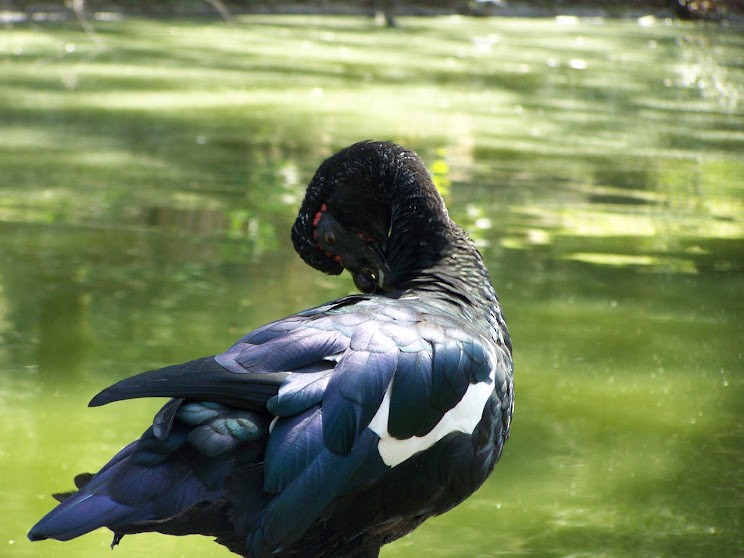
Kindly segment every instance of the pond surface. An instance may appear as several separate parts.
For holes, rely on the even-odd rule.
[[[511,439],[491,479],[472,499],[384,550],[382,556],[700,557],[744,555],[744,34],[740,28],[652,20],[400,18],[400,29],[382,29],[361,18],[275,17],[240,18],[236,24],[132,19],[92,21],[95,34],[87,36],[74,22],[21,24],[0,33],[0,556],[109,557],[110,532],[101,530],[69,543],[28,543],[24,533],[53,503],[48,493],[70,489],[73,474],[97,469],[120,447],[143,431],[160,401],[134,401],[89,410],[86,402],[100,389],[124,375],[221,351],[250,328],[354,290],[349,278],[324,277],[303,264],[292,250],[288,232],[304,188],[319,162],[339,147],[362,138],[393,139],[420,152],[446,197],[451,214],[479,243],[507,312],[515,349],[517,402]],[[230,556],[207,538],[145,535],[126,537],[114,556]]]

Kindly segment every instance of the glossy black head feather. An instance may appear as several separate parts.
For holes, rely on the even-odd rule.
[[[323,251],[314,236],[314,223],[315,217],[321,209],[323,202],[322,196],[326,189],[325,185],[326,181],[325,177],[320,175],[320,168],[313,179],[304,199],[301,209],[291,231],[291,236],[295,250],[307,264],[318,270],[328,274],[335,275],[342,273],[343,269],[340,263],[328,257]]]
[[[292,239],[296,250],[307,264],[328,274],[340,274],[346,266],[320,245],[316,228],[321,217],[327,212],[340,227],[374,241],[380,249],[385,251],[389,248],[393,260],[407,265],[412,261],[410,255],[420,244],[421,239],[428,238],[448,229],[449,219],[443,201],[438,193],[424,164],[416,154],[406,148],[390,142],[364,141],[345,148],[324,161],[319,167],[309,185],[297,219],[292,229]]]
[[[360,142],[338,152],[324,161],[319,167],[309,185],[297,219],[292,229],[292,239],[296,250],[306,263],[326,273],[339,274],[344,269],[339,263],[326,255],[314,236],[316,217],[323,207],[331,212],[336,220],[347,226],[352,226],[368,235],[380,238],[386,235],[390,217],[382,186],[388,179],[389,171],[394,170],[393,149],[399,147],[389,143],[379,142]]]

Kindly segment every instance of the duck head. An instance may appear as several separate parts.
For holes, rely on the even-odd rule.
[[[394,143],[366,141],[358,143],[341,150],[321,164],[310,183],[292,231],[293,246],[307,264],[328,274],[339,274],[345,269],[350,272],[358,289],[366,294],[394,289],[420,257],[416,247],[437,245],[429,241],[448,219],[444,205],[420,159],[412,152]]]

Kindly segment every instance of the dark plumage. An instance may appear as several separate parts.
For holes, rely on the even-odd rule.
[[[376,557],[381,546],[413,530],[428,517],[445,512],[472,494],[487,479],[507,440],[513,405],[511,345],[499,303],[480,255],[465,233],[451,221],[424,165],[414,153],[390,142],[363,142],[348,147],[323,162],[311,182],[291,234],[296,250],[309,265],[330,274],[349,270],[362,294],[348,296],[257,328],[222,354],[137,375],[105,389],[90,401],[92,406],[138,397],[171,397],[141,438],[123,449],[95,475],[78,475],[78,491],[57,496],[62,502],[32,528],[28,538],[69,540],[104,525],[114,531],[114,545],[126,534],[150,531],[179,535],[197,533],[211,536],[238,554],[253,557]]]

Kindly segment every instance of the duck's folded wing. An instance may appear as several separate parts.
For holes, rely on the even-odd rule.
[[[115,401],[147,397],[169,397],[217,402],[229,406],[256,410],[265,408],[266,402],[277,393],[279,386],[289,373],[285,372],[259,373],[245,373],[241,374],[229,371],[210,356],[188,362],[138,374],[120,381],[97,394],[88,405],[92,407],[104,405]]]
[[[148,397],[168,397],[215,402],[239,408],[262,411],[269,399],[277,394],[279,387],[290,372],[312,367],[327,357],[344,350],[349,344],[349,338],[333,328],[328,318],[324,319],[323,311],[333,306],[328,306],[273,322],[250,333],[224,353],[141,373],[123,380],[103,390],[91,400],[90,406],[98,406],[120,400]]]
[[[268,409],[277,416],[267,446],[264,465],[264,490],[272,495],[249,539],[252,551],[258,556],[269,555],[299,541],[336,498],[365,491],[408,457],[435,444],[449,433],[473,428],[480,418],[489,392],[493,389],[493,379],[488,372],[491,362],[479,340],[463,337],[447,319],[446,326],[436,327],[420,311],[400,312],[393,318],[380,313],[381,301],[375,312],[351,326],[351,322],[363,315],[364,307],[344,316],[333,316],[337,327],[350,326],[349,347],[336,357],[335,365],[306,374],[294,373],[286,378],[277,395],[268,402]],[[485,394],[474,406],[468,421],[444,420],[474,384],[483,384],[478,389]],[[395,455],[406,454],[404,458],[387,460],[381,452],[381,446],[395,444]],[[349,525],[348,537],[357,536],[359,527]],[[436,427],[438,431],[431,436],[426,435]]]

